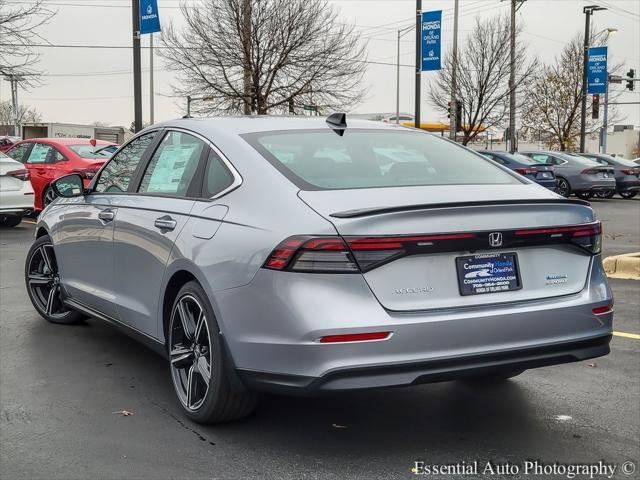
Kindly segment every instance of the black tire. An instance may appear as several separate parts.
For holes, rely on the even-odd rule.
[[[588,191],[584,191],[580,192],[577,192],[575,193],[576,197],[577,197],[583,200],[590,200],[594,195],[592,192]]]
[[[47,186],[43,192],[42,203],[43,209],[47,207],[56,197],[56,195],[51,186]]]
[[[84,321],[86,317],[80,313],[69,309],[62,304],[61,297],[62,290],[59,278],[54,248],[51,239],[47,234],[36,240],[29,250],[25,264],[25,282],[28,295],[36,311],[47,321],[58,324],[76,324]]]
[[[184,285],[178,293],[172,307],[167,340],[167,346],[169,353],[169,366],[173,387],[179,402],[187,416],[195,422],[204,424],[228,422],[246,417],[252,412],[256,404],[256,396],[248,391],[239,391],[233,388],[228,376],[229,368],[223,346],[223,342],[213,310],[205,292],[197,282],[191,281]]]
[[[22,216],[18,215],[0,214],[0,226],[5,227],[14,227],[18,225],[22,222]]]
[[[625,192],[619,192],[620,196],[625,199],[630,199],[634,198],[637,194],[637,192],[635,191],[627,191]]]
[[[603,191],[600,191],[596,192],[596,197],[600,198],[609,199],[613,198],[613,197],[615,194],[615,190],[607,190]]]
[[[571,195],[571,187],[569,183],[565,178],[561,177],[557,177],[557,181],[556,192],[561,195],[567,198]]]

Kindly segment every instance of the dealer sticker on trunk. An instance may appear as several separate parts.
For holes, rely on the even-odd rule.
[[[456,258],[456,262],[459,286],[461,295],[468,295],[503,292],[521,289],[521,284],[518,270],[517,257],[516,253],[495,253],[460,257]]]

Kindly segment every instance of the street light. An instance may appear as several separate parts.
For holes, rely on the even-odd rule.
[[[415,28],[415,25],[410,25],[410,26],[397,30],[397,63],[396,96],[396,116],[395,120],[396,124],[399,124],[399,102],[400,88],[399,84],[400,80],[400,39],[406,34],[410,31]]]
[[[590,18],[594,11],[608,10],[607,8],[596,5],[591,5],[583,7],[583,12],[585,16],[584,48],[583,55],[583,77],[581,101],[581,115],[580,138],[580,151],[585,152],[586,130],[586,110],[587,88],[588,51],[590,43]]]

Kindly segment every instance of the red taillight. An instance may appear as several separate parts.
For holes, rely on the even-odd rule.
[[[636,175],[640,174],[640,168],[631,168],[629,169],[623,169],[622,172],[626,175]]]
[[[30,175],[28,170],[26,169],[20,169],[18,170],[10,171],[6,173],[7,176],[11,176],[18,179],[23,181],[27,181],[30,179]]]
[[[540,236],[550,238],[569,238],[571,242],[588,250],[592,253],[599,253],[601,249],[602,228],[601,223],[598,221],[593,223],[580,225],[561,227],[554,227],[534,229],[527,229],[517,230],[514,232],[515,236]]]
[[[265,262],[264,267],[276,270],[287,270],[299,272],[330,273],[357,273],[359,270],[345,242],[339,237],[308,237],[300,236],[287,239],[275,248]]]
[[[592,308],[592,313],[595,315],[600,315],[612,312],[613,310],[613,304]]]
[[[332,343],[355,342],[362,341],[383,340],[389,338],[391,332],[373,332],[371,333],[360,333],[352,334],[334,335],[324,336],[319,339],[319,343]]]
[[[339,237],[292,237],[284,241],[274,249],[264,264],[265,268],[303,272],[330,273],[350,273],[365,272],[371,269],[412,253],[434,253],[446,243],[447,247],[457,246],[459,242],[477,238],[477,233],[454,233],[452,234],[362,237],[347,237],[343,239]]]
[[[534,174],[538,171],[537,170],[532,168],[516,168],[515,171],[521,175]]]

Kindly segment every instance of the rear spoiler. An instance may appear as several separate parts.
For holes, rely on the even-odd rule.
[[[558,204],[563,205],[570,204],[586,206],[591,206],[588,201],[573,199],[517,199],[513,200],[499,200],[479,201],[457,202],[438,203],[398,206],[387,206],[348,210],[330,214],[331,217],[338,218],[353,218],[391,213],[409,211],[438,209],[468,207],[491,206],[514,205],[549,204]]]

